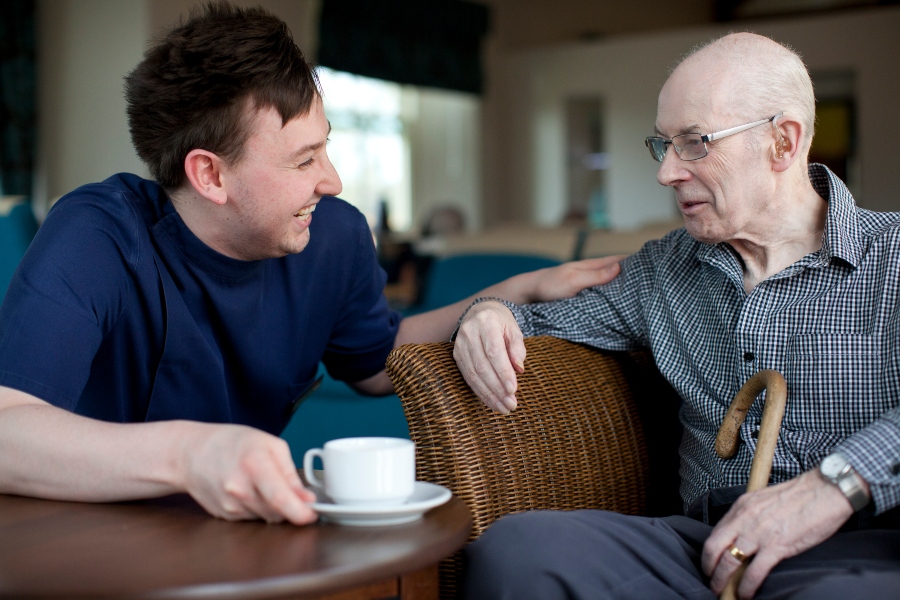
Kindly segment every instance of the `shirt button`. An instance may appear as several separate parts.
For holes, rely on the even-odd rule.
[[[759,431],[760,430],[756,429],[751,432],[751,437],[754,439],[758,439],[759,435]]]
[[[755,358],[754,354],[751,352],[744,352],[743,357],[744,361],[748,362],[752,362]]]
[[[892,465],[892,471],[893,475],[900,475],[900,463],[899,463]]]

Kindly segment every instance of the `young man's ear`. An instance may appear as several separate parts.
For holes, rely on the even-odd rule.
[[[786,116],[776,120],[775,125],[775,134],[772,161],[774,169],[779,172],[786,171],[800,156],[800,150],[803,133],[803,127],[800,122],[790,117]]]
[[[224,205],[227,200],[227,194],[224,188],[221,176],[221,171],[223,164],[222,159],[214,153],[200,149],[193,149],[185,156],[184,167],[186,175],[190,183],[197,193],[218,205]]]

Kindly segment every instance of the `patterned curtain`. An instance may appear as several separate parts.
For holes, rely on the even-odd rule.
[[[489,9],[482,5],[456,0],[322,0],[318,57],[319,64],[333,69],[400,83],[477,93],[482,91],[482,74],[480,58],[481,39],[488,31]]]
[[[35,0],[1,0],[0,5],[0,193],[31,196],[36,135],[35,120],[36,109],[35,88]]]

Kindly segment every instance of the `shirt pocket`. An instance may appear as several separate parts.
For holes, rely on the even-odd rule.
[[[800,432],[833,434],[837,437],[823,436],[831,445],[869,424],[887,410],[889,401],[882,388],[883,348],[881,335],[841,334],[795,335],[789,343],[785,372],[788,388],[788,399],[784,422],[784,429]],[[806,447],[807,452],[816,450]]]

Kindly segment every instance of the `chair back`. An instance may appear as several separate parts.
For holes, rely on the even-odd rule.
[[[470,540],[476,539],[495,520],[509,513],[542,509],[604,509],[630,514],[646,513],[649,468],[646,447],[639,418],[623,368],[618,358],[575,343],[548,337],[526,338],[525,373],[518,377],[518,408],[507,416],[492,412],[469,389],[453,360],[451,343],[407,345],[395,349],[387,359],[387,370],[400,397],[416,449],[417,478],[445,486],[467,503],[474,517]],[[462,564],[459,552],[441,564],[441,597],[454,598]]]

